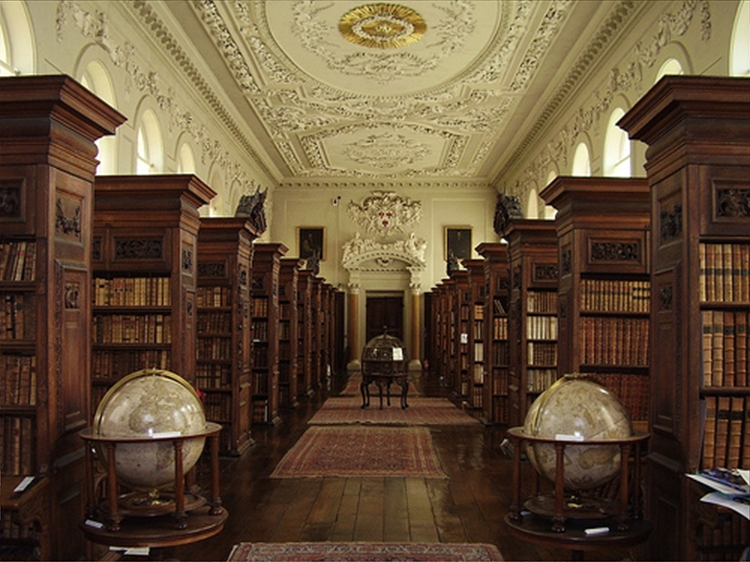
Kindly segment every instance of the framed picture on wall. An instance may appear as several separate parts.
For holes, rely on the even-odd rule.
[[[446,226],[444,236],[444,259],[447,260],[450,250],[458,260],[467,259],[471,259],[472,253],[472,226]]]
[[[319,261],[324,261],[326,258],[326,231],[325,227],[318,227],[306,226],[304,227],[297,227],[297,232],[298,254],[299,258],[305,259],[313,255],[314,252],[319,251]]]

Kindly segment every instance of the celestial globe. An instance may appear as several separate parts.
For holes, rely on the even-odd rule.
[[[190,384],[177,374],[162,369],[147,369],[129,374],[112,386],[102,399],[96,411],[93,430],[99,437],[124,439],[116,444],[115,455],[117,476],[126,485],[135,490],[153,491],[173,484],[175,477],[175,456],[173,440],[163,438],[200,434],[206,430],[206,417],[200,398]],[[183,473],[187,473],[199,459],[205,444],[205,436],[183,440]],[[153,442],[128,443],[127,439],[144,438],[158,439]],[[106,462],[106,451],[99,452]]]
[[[620,447],[616,445],[585,445],[586,440],[619,440],[633,436],[632,425],[626,410],[614,394],[585,375],[569,374],[559,379],[535,400],[528,411],[523,428],[525,434],[535,437],[581,441],[582,445],[567,445],[564,450],[564,485],[567,490],[580,491],[596,488],[612,480],[620,471]],[[527,447],[529,461],[539,474],[554,482],[556,473],[556,453],[554,444],[530,441]]]

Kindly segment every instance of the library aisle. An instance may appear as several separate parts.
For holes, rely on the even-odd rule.
[[[222,501],[231,514],[223,532],[215,537],[188,547],[177,548],[173,555],[180,560],[226,560],[233,546],[241,542],[259,543],[321,541],[487,543],[496,545],[506,560],[567,560],[571,552],[551,550],[512,538],[503,521],[511,500],[512,460],[501,451],[502,429],[476,424],[428,426],[437,456],[448,478],[391,477],[270,478],[271,474],[284,456],[310,427],[309,422],[328,397],[340,395],[347,385],[346,377],[333,377],[309,399],[302,400],[298,408],[285,412],[284,420],[278,427],[253,427],[255,446],[241,457],[222,459]],[[411,381],[420,396],[447,397],[448,391],[435,376],[423,376]],[[644,559],[641,550],[596,553],[609,560]]]

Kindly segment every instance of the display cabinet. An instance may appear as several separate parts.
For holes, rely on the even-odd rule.
[[[198,257],[196,386],[202,393],[208,421],[221,423],[220,448],[222,454],[239,455],[252,444],[250,423],[251,417],[251,360],[250,286],[253,242],[259,236],[246,218],[202,217],[198,240]]]
[[[536,397],[557,379],[557,331],[558,245],[554,221],[531,219],[512,219],[503,235],[509,245],[510,290],[508,338],[510,343],[509,352],[510,365],[509,372],[509,421],[512,426],[523,425],[527,410]]]
[[[9,538],[37,549],[43,559],[79,559],[85,551],[83,539],[74,527],[85,506],[81,491],[83,484],[83,447],[75,433],[89,423],[91,382],[91,273],[93,189],[97,149],[94,141],[106,135],[112,135],[125,118],[68,76],[16,76],[0,78],[0,309],[0,441],[2,464],[2,544]],[[36,477],[35,484],[22,494],[13,493],[14,486],[25,476]]]
[[[714,466],[737,466],[750,469],[747,413],[750,409],[750,388],[747,384],[747,320],[750,309],[749,271],[750,255],[750,79],[701,76],[666,76],[641,98],[618,123],[634,139],[647,143],[646,169],[651,195],[651,373],[650,398],[652,430],[651,449],[648,459],[648,512],[655,526],[651,552],[652,560],[738,559],[744,547],[750,544],[750,529],[738,514],[721,513],[712,523],[685,473]]]
[[[558,370],[562,373],[588,373],[615,394],[625,406],[636,428],[648,431],[649,377],[650,228],[650,193],[646,178],[557,177],[539,196],[558,210],[555,221],[559,245],[559,265]]]
[[[251,309],[253,348],[253,360],[252,365],[253,381],[252,404],[252,422],[262,424],[278,424],[281,420],[279,413],[279,290],[280,261],[289,249],[281,243],[256,243],[254,249],[251,290]]]
[[[508,424],[509,345],[508,337],[509,277],[508,245],[504,243],[484,243],[477,246],[477,251],[484,259],[484,278],[485,288],[484,311],[484,351],[485,377],[482,420],[486,424]]]

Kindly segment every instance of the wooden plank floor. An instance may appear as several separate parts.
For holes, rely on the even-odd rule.
[[[462,542],[495,544],[506,560],[568,560],[571,552],[551,550],[512,538],[503,521],[511,499],[512,463],[500,450],[504,429],[481,426],[436,426],[430,428],[438,456],[449,479],[404,477],[360,478],[269,479],[277,463],[308,427],[307,422],[327,398],[344,388],[345,380],[331,381],[331,389],[322,389],[296,409],[283,412],[283,423],[273,428],[253,427],[255,445],[239,459],[222,459],[222,500],[230,515],[224,530],[216,537],[188,546],[176,548],[171,554],[179,560],[226,560],[233,545],[240,542],[361,541],[388,542]],[[416,385],[425,396],[445,395],[437,380],[416,380]],[[639,559],[640,550],[596,554],[609,560]]]

